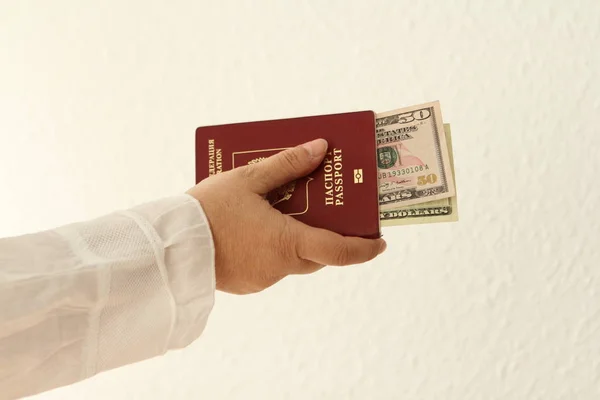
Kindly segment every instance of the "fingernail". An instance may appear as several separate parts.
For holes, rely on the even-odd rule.
[[[380,247],[379,252],[378,254],[382,254],[387,248],[387,243],[383,240],[381,241],[382,243]]]
[[[328,145],[327,141],[323,139],[318,139],[313,141],[306,143],[302,145],[308,152],[312,158],[317,158],[322,156],[326,152]]]

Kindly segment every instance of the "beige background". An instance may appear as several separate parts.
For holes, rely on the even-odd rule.
[[[344,269],[329,269],[309,277],[293,278],[260,295],[242,298],[219,294],[205,335],[187,350],[108,373],[83,383],[44,395],[39,399],[456,399],[591,399],[600,397],[600,224],[598,176],[600,169],[600,5],[596,0],[546,1],[320,1],[20,1],[0,2],[0,235],[16,235],[84,219],[185,190],[193,183],[194,129],[199,125],[369,109],[382,111],[439,98],[445,119],[452,123],[461,222],[452,224],[385,229],[390,250],[375,263]]]

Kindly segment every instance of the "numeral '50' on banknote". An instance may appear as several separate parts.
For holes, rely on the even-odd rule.
[[[381,226],[389,226],[408,225],[443,222],[453,222],[458,221],[457,194],[449,198],[441,199],[418,204],[400,207],[390,210],[380,212],[380,216]],[[451,128],[449,124],[444,124],[445,136],[449,151],[451,172],[454,178],[453,150],[452,145]]]

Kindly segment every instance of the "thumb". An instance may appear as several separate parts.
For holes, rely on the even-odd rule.
[[[327,141],[323,139],[318,139],[293,148],[285,150],[270,157],[258,163],[250,165],[240,168],[240,174],[246,181],[246,185],[249,189],[258,194],[265,194],[289,182],[308,175],[318,167],[323,159],[328,147]]]

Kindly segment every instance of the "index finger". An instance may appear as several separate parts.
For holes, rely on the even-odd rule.
[[[382,239],[367,239],[356,237],[345,237],[336,233],[327,230],[312,227],[299,223],[296,227],[297,231],[296,242],[296,250],[299,257],[303,259],[325,265],[344,266],[363,263],[373,259],[386,250],[386,242]]]

